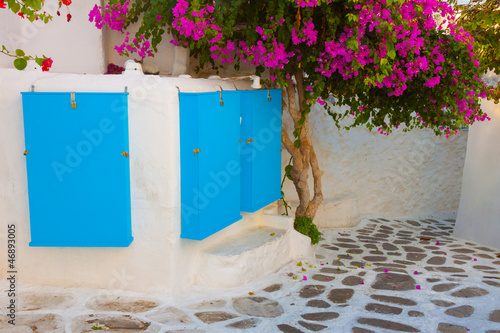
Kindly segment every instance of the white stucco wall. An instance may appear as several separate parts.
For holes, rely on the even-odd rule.
[[[101,4],[100,0],[73,1],[69,8],[72,16],[71,22],[66,22],[66,6],[61,6],[61,17],[56,15],[58,0],[46,0],[44,10],[53,16],[53,20],[47,24],[38,21],[30,22],[26,19],[22,19],[9,10],[0,10],[0,43],[6,46],[8,50],[12,52],[19,48],[24,50],[26,54],[51,57],[54,62],[51,72],[99,74],[104,72],[105,59],[102,36],[102,32],[96,28],[88,19],[88,14],[95,4]],[[0,54],[0,68],[13,68],[12,58]]]
[[[457,135],[449,138],[437,137],[431,130],[415,130],[407,133],[397,130],[388,136],[382,135],[375,130],[371,132],[364,128],[359,128],[348,130],[337,130],[332,119],[322,107],[314,107],[310,117],[312,138],[320,167],[324,172],[322,179],[325,201],[344,194],[348,197],[355,195],[360,214],[382,215],[390,217],[424,215],[446,211],[457,211],[460,196],[461,182],[468,132],[463,130]],[[292,181],[286,180],[285,185],[285,195],[290,200],[298,200]],[[285,113],[284,124],[291,136],[293,126],[291,117]],[[290,155],[284,149],[282,161],[284,167],[288,162]],[[312,189],[312,174],[309,178]]]
[[[495,104],[484,100],[482,104],[483,109],[490,117],[492,121],[471,125],[463,175],[462,192],[454,235],[461,238],[496,247],[500,245],[500,144],[500,104]]]
[[[231,287],[245,283],[276,271],[286,263],[299,258],[312,258],[313,253],[309,238],[299,234],[292,227],[292,219],[270,214],[263,211],[245,214],[242,220],[202,241],[194,241],[180,238],[180,203],[179,104],[177,87],[184,92],[196,92],[219,91],[221,85],[226,90],[234,90],[233,83],[219,81],[216,86],[212,81],[135,75],[93,75],[61,74],[19,71],[12,69],[0,69],[0,179],[0,244],[7,244],[7,225],[16,224],[17,268],[19,281],[44,285],[130,290],[147,292],[160,291],[180,292],[201,282],[212,287]],[[24,147],[23,113],[20,92],[29,90],[32,84],[37,92],[55,91],[98,92],[122,92],[127,85],[129,93],[129,124],[132,224],[133,243],[127,248],[71,248],[29,247],[30,235],[28,191]],[[242,253],[242,258],[231,256],[224,260],[210,257],[220,265],[202,266],[205,250],[221,244],[226,238],[248,233],[247,229],[278,228],[284,233],[278,237],[256,238],[257,248],[254,254]],[[0,279],[7,273],[7,251],[0,251]],[[228,270],[224,280],[218,279],[217,270]],[[200,267],[205,267],[204,280],[200,281]],[[259,262],[260,269],[244,269]]]

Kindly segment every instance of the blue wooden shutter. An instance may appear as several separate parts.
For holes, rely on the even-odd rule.
[[[241,219],[240,210],[240,159],[238,150],[240,134],[240,94],[236,91],[222,92],[223,105],[221,105],[221,92],[205,93],[180,93],[181,183],[181,237],[198,240],[205,238]]]
[[[126,247],[132,242],[130,200],[130,179],[128,149],[128,109],[126,93],[75,93],[73,105],[71,93],[22,93],[30,216],[31,246],[106,247]]]
[[[241,161],[242,172],[241,195],[241,210],[247,212],[254,212],[281,198],[281,113],[282,101],[280,88],[270,90],[246,91],[241,92]]]

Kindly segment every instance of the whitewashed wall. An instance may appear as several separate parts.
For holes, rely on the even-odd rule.
[[[347,199],[357,195],[357,205],[360,214],[371,214],[391,217],[400,216],[425,215],[440,212],[457,210],[460,196],[462,173],[466,151],[467,131],[462,131],[457,135],[449,138],[437,137],[431,130],[416,130],[407,133],[397,130],[388,136],[379,134],[376,130],[371,132],[364,128],[359,128],[348,130],[337,130],[332,119],[322,107],[314,107],[311,116],[311,128],[312,138],[319,161],[320,167],[324,172],[322,179],[325,201],[349,192]],[[292,182],[287,180],[285,184],[285,194],[291,201],[298,199]],[[285,113],[284,124],[290,134],[293,126],[291,118]],[[284,151],[282,161],[285,166],[291,156]],[[312,175],[310,181],[312,186]]]
[[[17,266],[19,281],[47,285],[133,290],[146,292],[161,291],[180,292],[195,285],[207,285],[213,287],[231,287],[241,285],[275,271],[290,261],[314,257],[310,239],[293,230],[292,219],[274,215],[270,212],[244,213],[242,220],[202,241],[196,241],[180,238],[181,225],[180,210],[180,168],[179,103],[177,86],[182,92],[204,92],[234,89],[233,83],[219,81],[216,86],[212,81],[199,79],[162,78],[158,76],[124,75],[95,75],[61,74],[19,71],[12,69],[0,69],[0,180],[0,244],[6,244],[8,224],[16,224]],[[132,225],[133,243],[127,248],[97,248],[29,247],[30,233],[28,191],[25,155],[22,101],[20,92],[29,90],[32,84],[37,92],[123,92],[127,85],[129,93],[129,125]],[[205,254],[205,250],[224,243],[227,237],[241,238],[241,234],[249,235],[248,230],[253,228],[273,228],[285,234],[273,238],[267,233],[269,240],[258,246],[265,237],[258,237],[255,253],[242,252],[242,261],[235,255],[226,260]],[[0,251],[0,279],[7,273],[7,251]],[[219,277],[222,270],[227,271],[223,279]],[[217,263],[206,267],[208,260]],[[260,269],[252,269],[257,264]]]
[[[461,238],[496,247],[500,247],[500,129],[500,104],[484,101],[482,105],[483,109],[490,116],[491,122],[477,123],[471,126],[463,175],[462,192],[454,235]]]
[[[22,19],[9,10],[4,9],[0,10],[0,44],[4,45],[12,52],[19,48],[24,50],[26,54],[51,57],[54,62],[52,72],[99,74],[103,72],[105,64],[105,58],[103,45],[102,32],[96,28],[88,19],[88,14],[95,4],[101,4],[100,0],[75,1],[69,6],[72,17],[71,23],[66,21],[66,7],[62,5],[60,17],[56,15],[58,0],[46,0],[44,10],[53,16],[53,20],[47,24],[38,21],[30,22],[26,19]],[[0,68],[13,68],[12,58],[0,54]]]

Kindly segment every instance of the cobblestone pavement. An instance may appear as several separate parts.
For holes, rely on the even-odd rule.
[[[0,321],[0,332],[91,332],[100,325],[110,328],[108,332],[308,332],[443,332],[447,333],[476,332],[500,333],[500,250],[450,237],[454,223],[454,219],[401,219],[365,218],[356,229],[323,229],[323,239],[317,247],[316,262],[293,262],[273,275],[244,287],[227,291],[213,291],[189,295],[160,295],[75,289],[28,286],[22,290],[16,328],[6,324],[5,314]]]

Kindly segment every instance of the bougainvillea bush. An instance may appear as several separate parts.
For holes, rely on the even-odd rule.
[[[405,131],[417,128],[430,128],[438,135],[452,136],[462,127],[488,118],[480,109],[480,98],[486,97],[488,92],[480,77],[478,60],[474,52],[472,36],[455,24],[455,14],[451,6],[440,0],[194,0],[139,0],[131,1],[111,0],[105,8],[95,7],[88,17],[99,29],[105,25],[123,32],[124,42],[114,48],[121,54],[130,56],[135,53],[144,58],[154,55],[163,36],[170,32],[176,45],[189,48],[201,66],[235,66],[237,70],[242,63],[254,66],[257,76],[268,70],[273,84],[283,87],[287,102],[284,109],[291,114],[294,124],[293,137],[283,130],[282,135],[284,145],[292,156],[292,165],[285,171],[295,184],[300,201],[295,215],[313,218],[322,199],[321,174],[309,132],[309,113],[313,104],[323,105],[337,125],[349,128],[362,125],[386,135],[399,126]],[[127,33],[127,26],[136,22],[141,24],[135,36]],[[306,181],[311,170],[314,180],[313,197]],[[332,103],[342,107],[343,113],[331,109]]]
[[[39,20],[46,24],[52,20],[52,16],[42,9],[46,0],[0,0],[0,10],[3,9],[11,11],[15,15],[19,16],[21,19],[25,19],[31,22]],[[44,55],[42,57],[27,55],[22,49],[16,49],[14,52],[10,51],[2,43],[0,53],[13,58],[13,63],[16,69],[21,70],[25,69],[29,60],[34,60],[42,69],[42,71],[49,71],[53,63],[52,59]],[[64,5],[67,9],[68,12],[66,16],[67,21],[70,22],[72,17],[68,8],[72,1],[73,0],[59,0],[59,9]],[[61,15],[58,9],[57,15]]]

